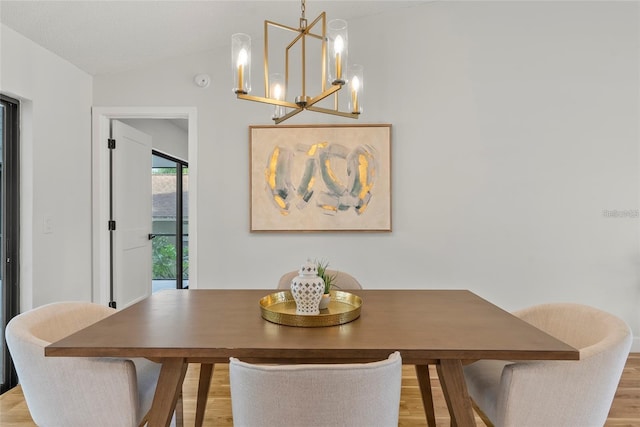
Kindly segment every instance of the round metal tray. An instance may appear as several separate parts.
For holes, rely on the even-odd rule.
[[[360,297],[344,291],[331,291],[331,301],[326,309],[320,310],[320,314],[316,315],[300,315],[296,314],[296,304],[290,291],[281,291],[263,297],[260,301],[261,313],[263,318],[273,323],[290,326],[303,327],[321,327],[338,325],[350,322],[356,319],[360,316],[362,301]]]

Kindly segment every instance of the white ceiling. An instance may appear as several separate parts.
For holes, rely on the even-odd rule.
[[[265,19],[297,27],[300,16],[300,4],[299,0],[275,1],[190,1],[186,0],[172,1],[147,0],[137,1],[106,1],[102,0],[80,1],[16,1],[0,0],[0,22],[93,75],[122,71],[163,59],[204,51],[229,45],[231,33],[245,32],[255,39],[261,39]],[[377,14],[392,9],[415,6],[426,1],[311,1],[306,2],[306,18],[310,21],[323,11],[327,12],[327,19],[340,18],[350,20]]]

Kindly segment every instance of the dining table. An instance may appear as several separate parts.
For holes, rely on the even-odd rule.
[[[428,367],[435,364],[453,426],[475,426],[472,404],[463,375],[463,365],[482,359],[511,360],[579,360],[579,351],[468,290],[428,289],[348,290],[360,299],[359,315],[345,323],[330,326],[308,327],[292,326],[265,319],[260,301],[277,290],[253,289],[189,289],[160,291],[46,347],[45,355],[49,357],[100,357],[145,358],[162,364],[151,410],[148,415],[148,426],[169,426],[189,363],[201,363],[201,369],[196,414],[196,426],[202,425],[209,384],[215,364],[228,363],[231,356],[250,363],[304,364],[315,363],[362,363],[383,360],[396,351],[400,352],[403,364],[414,365],[429,426],[436,426]]]

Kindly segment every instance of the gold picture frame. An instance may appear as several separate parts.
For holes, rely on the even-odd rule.
[[[340,231],[391,232],[391,124],[362,124],[358,125],[278,125],[250,126],[250,232],[336,232]]]

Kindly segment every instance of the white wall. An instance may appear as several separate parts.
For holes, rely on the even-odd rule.
[[[188,161],[188,136],[187,131],[174,124],[172,120],[162,119],[121,119],[121,121],[151,136],[153,149],[181,160]],[[175,119],[186,122],[188,120],[182,119]]]
[[[94,78],[94,104],[100,106],[189,105],[198,107],[199,202],[199,241],[198,288],[274,288],[282,273],[297,268],[307,257],[328,259],[334,268],[352,273],[368,288],[467,288],[509,310],[548,301],[573,301],[597,306],[623,317],[640,335],[639,232],[638,204],[639,176],[638,128],[639,106],[638,3],[622,2],[437,2],[350,22],[351,60],[365,65],[366,107],[360,123],[391,123],[393,127],[393,233],[249,234],[248,125],[269,123],[270,107],[234,99],[227,48],[163,62],[143,69]],[[353,123],[345,119],[303,112],[289,123]],[[213,84],[205,90],[192,84],[194,74],[209,72]],[[606,217],[605,211],[632,210],[632,217]],[[261,79],[256,67],[253,80]]]
[[[0,92],[20,98],[22,107],[20,149],[21,153],[21,266],[20,270],[21,310],[60,300],[91,300],[91,151],[90,116],[92,101],[92,77],[3,25],[0,29]],[[50,233],[45,233],[43,225],[48,216],[52,228]]]

